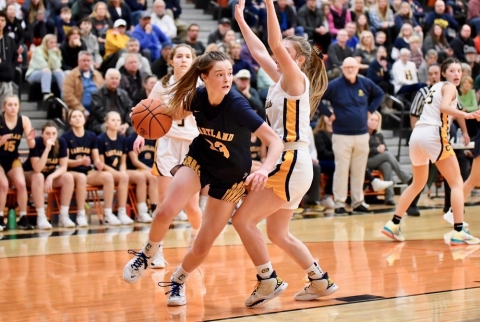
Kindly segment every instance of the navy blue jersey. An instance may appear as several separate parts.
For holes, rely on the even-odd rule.
[[[59,164],[60,159],[68,156],[67,144],[64,139],[60,137],[57,139],[58,145],[58,150],[55,155],[56,146],[52,146],[50,151],[45,165],[41,172],[46,176],[54,172],[56,168]],[[33,169],[30,158],[35,157],[41,158],[41,157],[44,152],[46,147],[42,138],[43,137],[39,136],[35,138],[35,147],[29,151],[29,156],[23,165],[24,171],[33,171]]]
[[[94,149],[98,149],[97,144],[97,138],[94,133],[89,131],[85,131],[83,137],[78,137],[74,134],[72,130],[70,130],[61,136],[66,142],[69,152],[69,160],[76,160],[81,159],[85,156],[91,157],[91,154]],[[86,166],[82,165],[77,167],[69,167],[68,170],[73,171],[80,172],[86,174],[91,170],[91,166]]]
[[[215,106],[210,105],[207,92],[205,86],[196,89],[196,93],[190,108],[196,120],[200,135],[195,138],[190,146],[189,154],[200,164],[203,169],[207,169],[213,177],[223,182],[235,182],[240,180],[250,173],[251,167],[250,143],[251,133],[255,132],[264,122],[251,107],[246,99],[238,91],[231,90],[219,105]]]
[[[153,167],[154,162],[155,148],[156,144],[156,140],[149,140],[145,139],[145,143],[143,147],[138,155],[138,160],[149,167]],[[133,146],[135,141],[137,137],[137,133],[134,133],[127,138],[127,153],[133,151]],[[136,168],[131,161],[129,156],[127,154],[127,169],[132,170],[136,170]]]
[[[19,147],[22,137],[24,131],[23,128],[23,120],[21,115],[18,115],[16,124],[13,129],[8,128],[3,113],[0,117],[0,136],[10,134],[10,137],[4,145],[0,146],[0,158],[3,159],[11,159],[9,160],[15,159],[19,157]]]
[[[127,153],[126,144],[126,137],[119,135],[115,141],[111,140],[106,133],[101,133],[97,138],[97,142],[99,154],[104,156],[105,165],[112,167],[116,170],[120,170],[121,157]]]

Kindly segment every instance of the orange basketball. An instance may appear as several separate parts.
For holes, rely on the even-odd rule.
[[[132,125],[137,133],[145,139],[155,140],[164,136],[170,129],[172,125],[172,118],[162,113],[167,106],[164,102],[158,99],[144,99],[132,109],[131,118]]]

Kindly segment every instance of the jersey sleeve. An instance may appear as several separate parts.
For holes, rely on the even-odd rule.
[[[91,150],[98,149],[98,139],[96,135],[92,132],[88,132],[90,139],[90,148]]]
[[[137,136],[134,134],[129,136],[128,136],[126,140],[126,153],[130,153],[128,152],[133,151],[134,142],[135,142]]]
[[[236,97],[233,102],[232,106],[234,107],[234,114],[239,121],[240,125],[247,128],[253,133],[265,122],[251,107],[246,99],[242,97]]]
[[[61,137],[59,138],[58,139],[59,145],[58,158],[64,158],[68,156],[68,152],[67,145],[66,141]]]
[[[101,134],[97,138],[97,146],[100,155],[104,155],[105,153],[105,143]]]
[[[35,139],[35,144],[34,148],[30,149],[29,152],[29,158],[32,157],[41,157],[40,145],[44,143],[40,141],[44,140],[43,139],[42,137],[38,137],[36,138]]]

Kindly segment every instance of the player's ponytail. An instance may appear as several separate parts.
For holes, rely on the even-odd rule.
[[[175,114],[182,108],[186,111],[190,111],[191,104],[196,92],[197,83],[198,79],[201,75],[208,74],[210,70],[216,62],[229,61],[233,64],[232,60],[225,53],[218,51],[210,51],[196,58],[192,65],[184,75],[167,91],[166,95],[171,96],[167,109],[165,109],[165,114],[170,116]]]
[[[320,49],[320,46],[314,43],[310,44],[304,37],[296,36],[290,36],[285,38],[285,40],[291,41],[297,52],[297,57],[301,56],[305,57],[305,62],[301,68],[310,81],[310,116],[312,117],[320,102],[322,97],[328,86],[328,80],[325,65],[323,61],[323,55]]]

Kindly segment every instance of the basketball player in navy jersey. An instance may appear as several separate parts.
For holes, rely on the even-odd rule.
[[[48,221],[45,215],[45,193],[51,192],[53,188],[60,188],[60,204],[59,227],[71,228],[75,227],[75,223],[69,218],[69,206],[74,190],[74,183],[73,176],[67,172],[68,156],[68,151],[66,143],[63,138],[58,138],[58,131],[56,126],[53,121],[49,121],[42,126],[41,136],[35,138],[35,147],[30,150],[28,159],[24,162],[23,166],[27,183],[31,187],[32,195],[37,214],[37,225],[39,229],[51,229],[52,225]]]
[[[112,208],[114,192],[114,182],[113,177],[110,173],[103,171],[104,167],[104,163],[100,161],[97,143],[97,136],[92,132],[84,130],[85,121],[85,117],[83,112],[79,110],[71,110],[68,115],[68,119],[71,129],[63,134],[62,138],[66,141],[69,151],[68,170],[72,175],[74,179],[76,188],[77,216],[76,221],[78,226],[83,227],[88,226],[85,210],[86,188],[88,184],[94,186],[100,186],[103,192],[104,206],[104,217],[113,217]]]
[[[158,201],[157,181],[155,176],[150,172],[154,162],[156,140],[145,140],[143,146],[141,147],[138,156],[134,150],[134,143],[138,135],[134,133],[127,138],[127,173],[130,179],[135,176],[142,176],[144,182],[148,183],[148,195],[153,211],[156,207]],[[138,202],[139,216],[138,221],[146,223],[152,222],[152,219],[148,213],[148,207],[146,202]],[[146,197],[146,192],[141,196],[143,201]]]
[[[6,228],[3,211],[5,207],[7,195],[9,188],[9,178],[16,189],[18,206],[20,211],[20,219],[17,226],[22,229],[33,229],[26,216],[27,210],[27,202],[28,198],[24,173],[21,162],[19,159],[19,146],[23,133],[27,140],[29,148],[35,147],[35,129],[32,128],[30,119],[19,114],[20,104],[18,97],[15,95],[7,95],[4,100],[2,106],[3,110],[0,116],[0,232]]]
[[[193,247],[187,253],[182,263],[176,270],[167,286],[169,286],[167,305],[174,306],[186,304],[184,285],[188,275],[203,262],[214,242],[229,220],[237,202],[241,199],[245,191],[245,186],[249,185],[252,190],[263,189],[269,173],[283,150],[283,144],[270,127],[255,113],[246,100],[240,93],[231,90],[233,77],[232,72],[232,62],[226,54],[215,50],[198,57],[188,71],[171,89],[172,94],[166,113],[176,119],[183,119],[187,113],[193,113],[200,133],[192,142],[182,165],[177,168],[163,203],[156,210],[148,240],[141,252],[128,251],[136,256],[128,262],[124,269],[123,277],[126,282],[133,283],[139,279],[158,250],[159,245],[165,236],[174,217],[183,209],[190,198],[206,185],[210,186],[202,224]],[[249,175],[251,169],[250,142],[252,131],[268,148],[268,153],[261,168]],[[201,77],[205,85],[196,89],[198,77]]]

